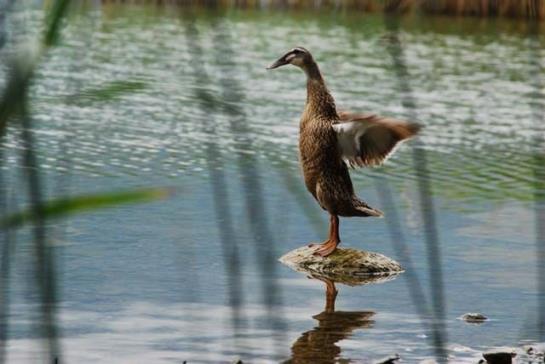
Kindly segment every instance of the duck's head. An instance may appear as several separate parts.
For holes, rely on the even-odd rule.
[[[268,67],[266,68],[269,70],[277,68],[285,65],[290,64],[300,67],[304,70],[310,65],[314,63],[311,53],[306,49],[302,47],[295,47],[289,51]]]

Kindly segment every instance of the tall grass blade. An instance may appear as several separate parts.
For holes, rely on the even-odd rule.
[[[146,83],[138,81],[118,80],[107,83],[99,87],[87,89],[72,95],[66,97],[66,103],[73,104],[80,106],[86,106],[95,102],[107,102],[112,101],[127,94],[135,93],[143,89],[147,86]]]
[[[424,235],[427,249],[430,283],[430,291],[434,317],[432,325],[432,340],[437,360],[441,363],[447,362],[446,346],[447,338],[445,319],[445,304],[440,244],[438,233],[428,165],[426,152],[418,143],[413,149],[413,161],[417,179],[417,183],[425,231]],[[408,70],[403,49],[399,39],[399,17],[394,15],[384,17],[387,30],[391,32],[387,48],[392,58],[402,96],[402,103],[407,111],[409,120],[417,120],[416,109],[416,103],[411,90]]]
[[[280,288],[276,281],[277,258],[274,251],[276,237],[275,232],[271,225],[271,220],[268,214],[264,197],[264,190],[260,173],[259,162],[255,153],[245,154],[245,150],[254,151],[258,148],[255,145],[251,127],[245,109],[241,106],[245,104],[246,96],[235,72],[237,68],[235,50],[230,46],[233,42],[230,29],[227,22],[221,21],[216,27],[213,40],[215,55],[221,69],[219,82],[221,87],[223,112],[228,116],[228,121],[231,134],[237,136],[237,162],[241,177],[248,220],[253,237],[256,242],[255,247],[256,256],[261,272],[262,285],[264,302],[267,308],[268,320],[280,335],[274,336],[275,351],[279,354],[284,340],[285,325],[282,315],[282,297]]]
[[[241,263],[235,226],[235,221],[233,217],[231,203],[228,192],[228,180],[222,167],[218,164],[222,163],[222,154],[214,136],[216,132],[216,123],[215,114],[218,110],[218,102],[206,88],[195,87],[194,93],[198,101],[203,117],[202,131],[212,136],[207,138],[205,151],[207,156],[207,161],[214,202],[215,217],[218,225],[228,284],[228,300],[231,311],[231,323],[235,338],[234,342],[235,350],[239,348],[238,339],[242,322],[244,321],[243,302],[243,290],[241,274]],[[210,78],[204,66],[204,52],[201,45],[200,34],[192,19],[185,19],[185,35],[191,50],[190,65],[197,85],[205,85],[210,83]]]
[[[12,258],[12,254],[15,237],[11,229],[0,230],[0,312],[0,364],[5,362],[6,354],[6,346],[8,338],[9,309],[10,299],[10,270]],[[0,167],[0,216],[5,216],[8,210],[8,200],[5,187],[6,183],[4,176],[4,171]],[[4,159],[4,152],[0,147],[0,164]]]
[[[21,103],[24,98],[35,69],[39,62],[40,58],[49,47],[55,44],[58,39],[60,24],[67,11],[69,0],[58,0],[53,3],[51,11],[47,14],[47,23],[46,28],[39,52],[35,55],[21,55],[16,59],[11,68],[8,81],[0,100],[0,139],[4,136],[8,120],[21,108]]]
[[[149,202],[169,197],[173,192],[173,188],[153,188],[149,189],[88,195],[56,199],[48,202],[44,202],[41,207],[41,215],[46,219],[56,219],[80,213],[89,212],[100,209],[118,206],[124,204]],[[0,228],[4,229],[21,227],[22,225],[36,222],[39,217],[35,209],[31,208],[11,215],[1,220],[0,221]]]
[[[59,38],[60,28],[62,20],[66,14],[69,6],[70,2],[69,0],[56,0],[53,4],[51,9],[47,17],[47,25],[43,40],[43,43],[46,49],[47,48],[57,44]]]
[[[529,33],[530,47],[529,51],[530,59],[530,78],[532,81],[533,93],[533,97],[530,103],[535,130],[532,142],[534,161],[533,165],[534,191],[535,231],[535,241],[537,272],[537,307],[536,324],[537,336],[540,341],[545,341],[545,224],[545,140],[542,130],[542,125],[545,115],[545,107],[543,103],[543,85],[541,77],[543,68],[541,54],[542,49],[538,21],[532,21],[529,26]]]
[[[28,112],[27,97],[28,87],[35,69],[46,50],[58,40],[60,24],[66,13],[68,6],[68,0],[57,0],[52,4],[52,9],[47,16],[47,24],[41,46],[36,54],[31,54],[24,57],[20,56],[12,67],[9,81],[0,101],[0,139],[5,135],[7,123],[17,112],[22,125],[21,137],[23,145],[23,165],[27,176],[28,192],[31,205],[30,210],[33,223],[33,232],[36,261],[35,268],[36,285],[39,292],[42,324],[41,332],[46,341],[47,361],[56,362],[61,359],[61,350],[59,341],[56,314],[57,293],[56,288],[55,258],[50,248],[46,243],[46,231],[43,201],[43,189],[39,166],[35,153],[32,129],[32,118]],[[2,336],[6,335],[6,325],[2,325]]]
[[[54,361],[61,357],[61,353],[56,316],[57,293],[56,288],[56,269],[51,248],[46,243],[47,234],[43,206],[43,191],[41,175],[34,148],[35,144],[31,130],[32,126],[31,118],[27,111],[26,94],[21,101],[21,119],[22,123],[21,134],[23,145],[22,153],[24,170],[27,176],[27,181],[33,219],[33,233],[36,262],[34,269],[37,287],[40,295],[41,303],[40,307],[42,316],[41,327],[41,333],[46,342],[47,357],[49,361]]]
[[[8,121],[20,111],[22,101],[26,94],[33,72],[33,67],[24,63],[18,63],[13,65],[11,72],[9,74],[7,84],[0,99],[0,140],[5,135]]]
[[[401,221],[391,191],[388,181],[382,177],[378,177],[375,181],[377,191],[382,202],[382,205],[386,207],[386,221],[390,237],[397,257],[406,271],[405,275],[409,288],[409,293],[414,306],[418,313],[426,330],[430,330],[431,328],[426,318],[430,317],[430,307],[423,288],[419,280],[410,254],[410,250],[406,242],[400,222]]]

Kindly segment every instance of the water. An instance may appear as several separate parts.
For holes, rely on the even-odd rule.
[[[352,287],[339,285],[335,313],[323,313],[326,302],[325,284],[290,270],[275,261],[281,254],[309,242],[324,239],[328,218],[304,189],[297,162],[298,119],[305,100],[304,74],[292,67],[269,72],[264,68],[295,44],[312,50],[340,108],[406,117],[393,63],[386,47],[389,38],[381,15],[231,10],[225,13],[174,8],[105,5],[72,18],[63,31],[62,45],[52,50],[38,72],[31,91],[37,147],[49,197],[153,186],[175,186],[178,192],[166,201],[102,210],[50,223],[50,241],[56,248],[59,277],[59,319],[66,362],[230,362],[239,357],[246,363],[280,362],[292,358],[294,363],[345,362],[366,363],[397,353],[408,363],[433,358],[430,336],[411,302],[405,275],[386,283]],[[534,114],[545,102],[535,95],[539,73],[534,61],[544,59],[543,38],[531,41],[522,22],[443,18],[407,18],[402,20],[400,38],[404,49],[418,121],[426,126],[420,138],[428,156],[441,245],[447,307],[448,352],[454,362],[476,362],[483,350],[500,346],[519,346],[539,340],[534,328],[537,304],[534,203],[535,137],[545,130]],[[387,227],[388,212],[395,206],[383,206],[376,190],[376,177],[388,180],[417,275],[430,296],[421,213],[411,150],[415,143],[408,143],[383,167],[352,172],[357,193],[371,205],[386,211],[387,219],[341,219],[342,245],[375,251],[396,258]],[[42,350],[36,335],[36,294],[32,279],[33,252],[27,231],[20,231],[12,264],[9,362],[35,362]],[[4,142],[6,190],[13,204],[25,203],[25,192],[19,155],[21,144],[13,127]],[[12,43],[37,34],[42,14],[38,9],[15,12],[9,20],[25,32],[9,35]],[[482,312],[492,319],[481,325],[469,325],[457,318],[467,312]],[[94,91],[113,81],[130,90],[97,95]],[[8,44],[1,55],[5,61],[14,45]],[[313,348],[318,354],[312,359],[304,356]]]

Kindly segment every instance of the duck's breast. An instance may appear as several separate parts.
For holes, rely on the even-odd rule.
[[[336,134],[331,125],[331,121],[325,120],[318,118],[306,118],[304,113],[300,125],[299,148],[300,162],[307,188],[316,198],[316,184],[319,178],[324,174],[331,174],[340,167],[343,163],[340,156],[340,152],[338,147]]]

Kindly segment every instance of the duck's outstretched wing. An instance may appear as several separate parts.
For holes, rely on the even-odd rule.
[[[421,128],[419,124],[404,121],[392,118],[382,117],[375,114],[339,112],[340,121],[332,126],[336,132],[339,146],[341,150],[342,156],[347,165],[353,168],[356,166],[362,167],[379,165],[389,157],[400,142],[416,135]]]

